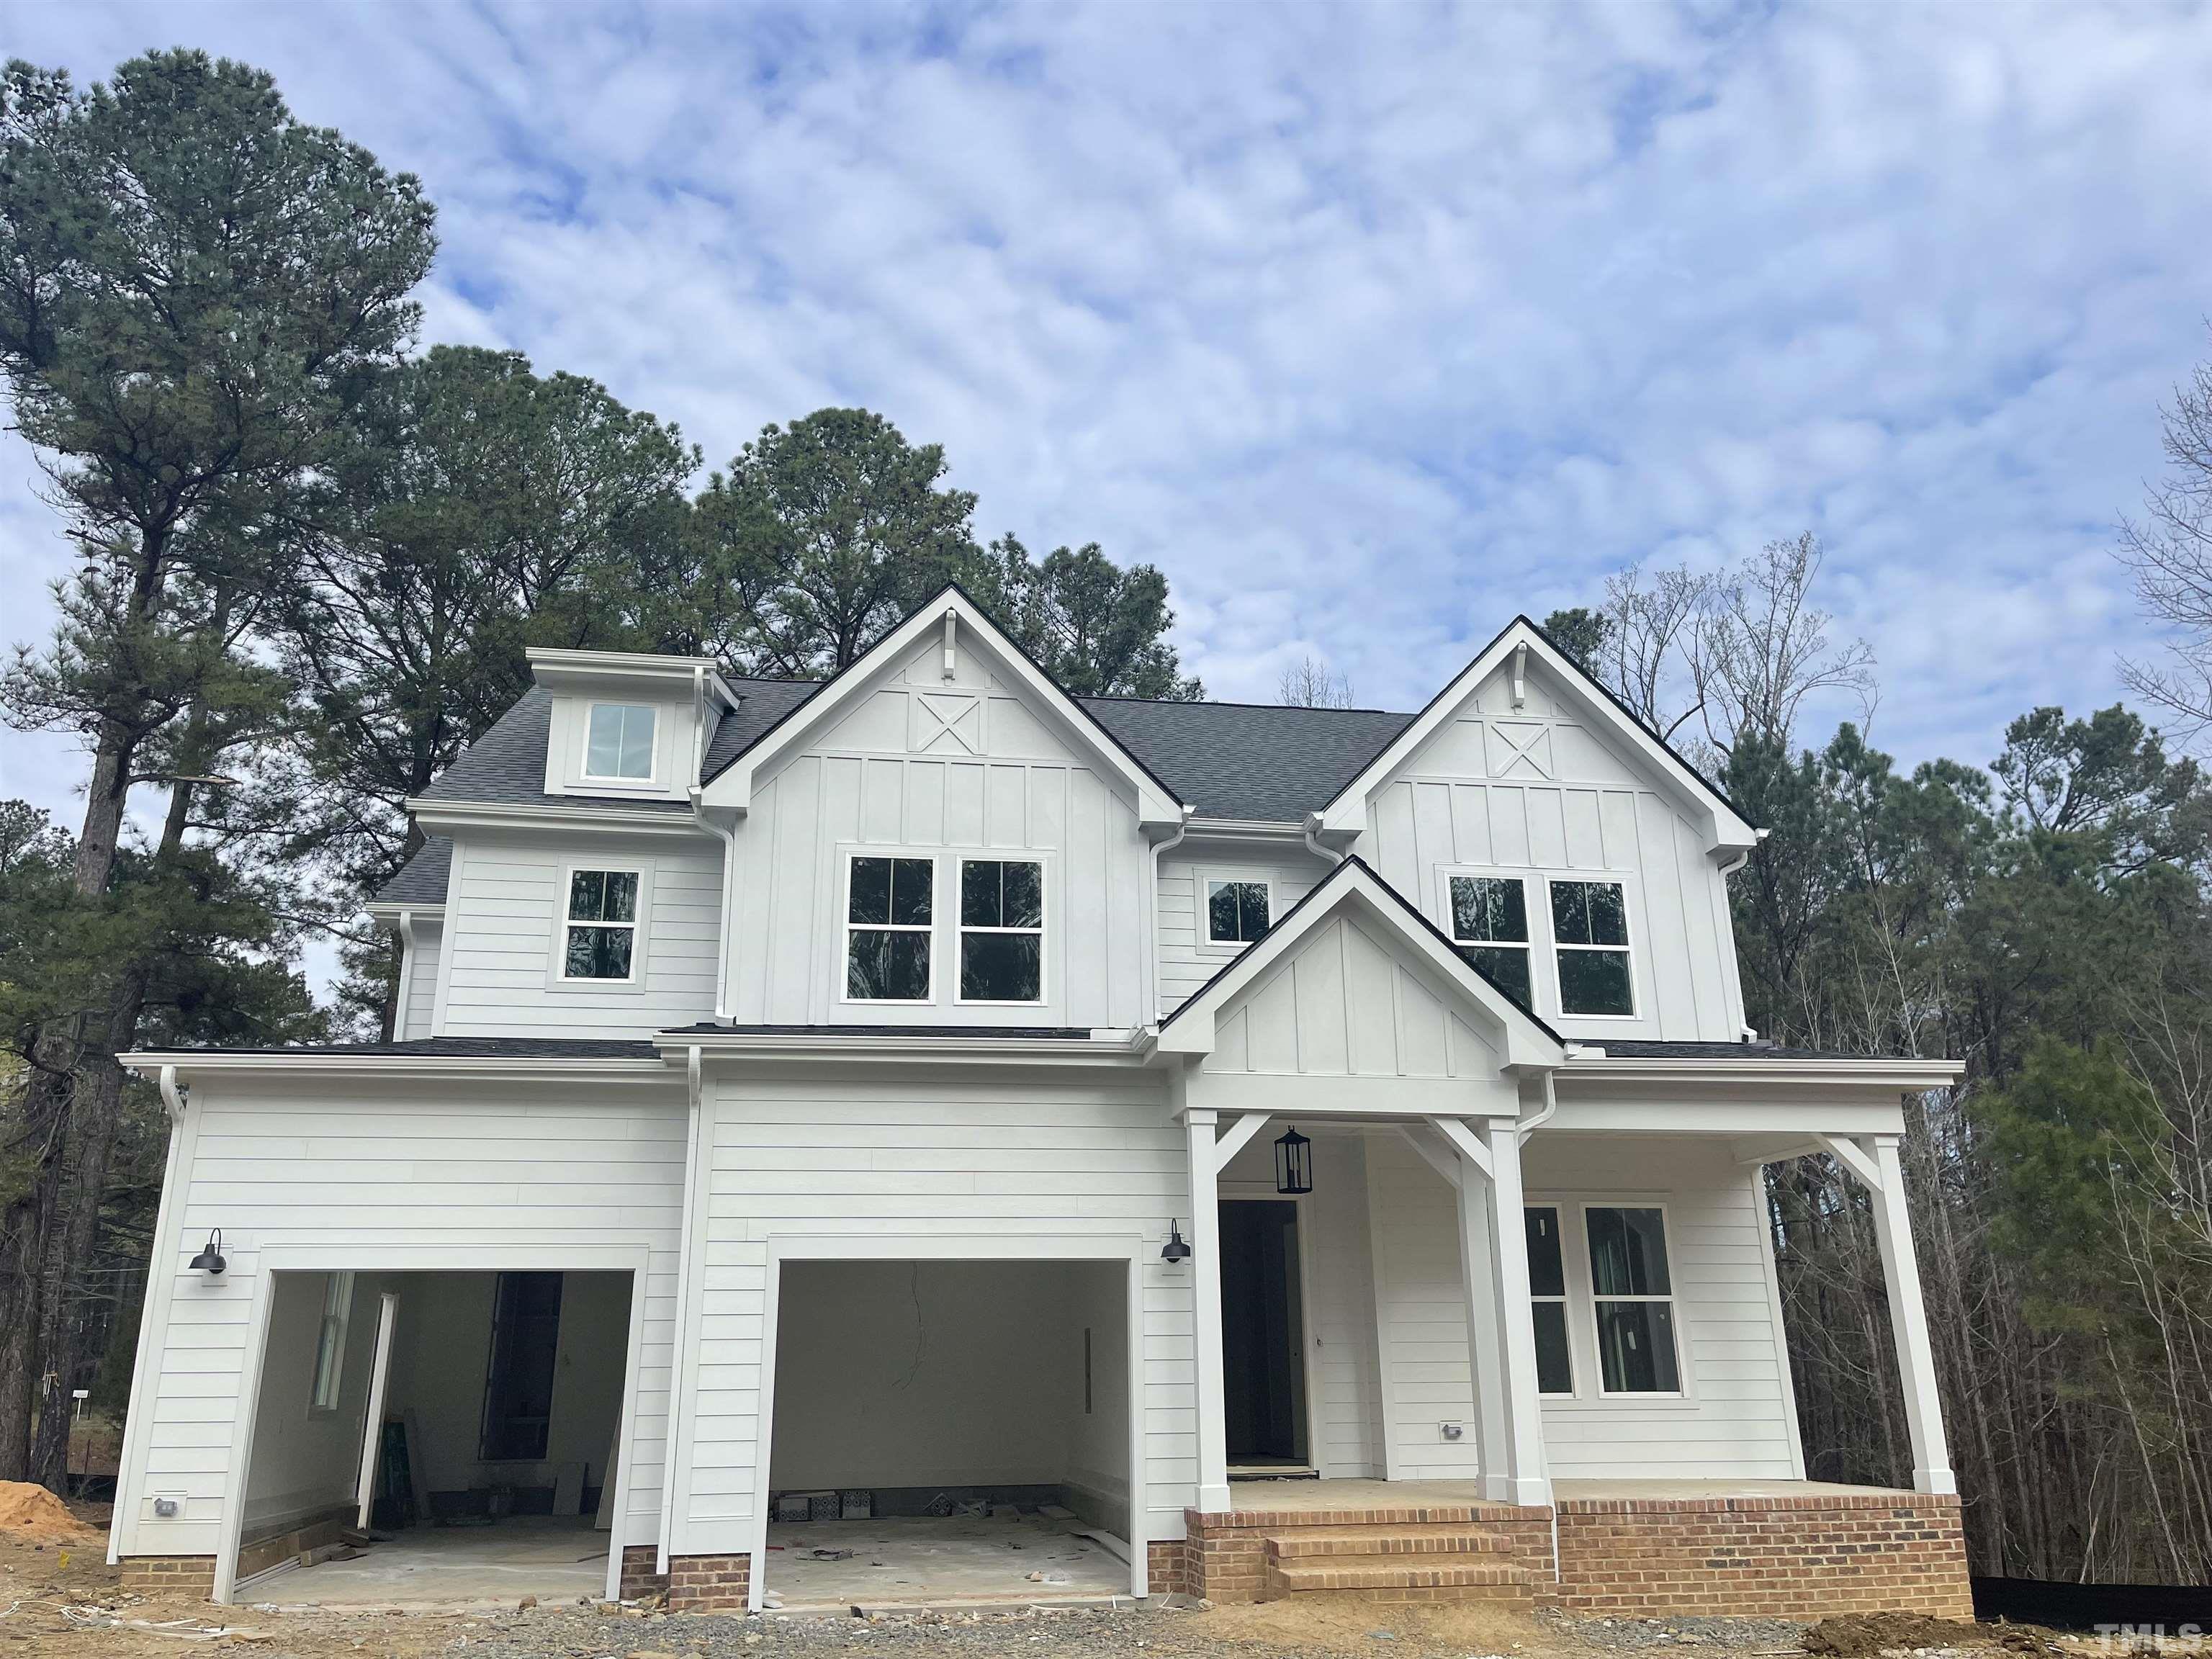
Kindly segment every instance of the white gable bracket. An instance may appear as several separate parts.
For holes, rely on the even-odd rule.
[[[1461,1188],[1461,1175],[1457,1159],[1417,1131],[1414,1126],[1401,1124],[1397,1127],[1397,1133],[1415,1152],[1455,1191]]]
[[[1487,1178],[1494,1178],[1494,1166],[1488,1145],[1474,1133],[1462,1119],[1431,1116],[1427,1121],[1450,1145]]]
[[[1214,1146],[1215,1169],[1216,1173],[1225,1168],[1231,1159],[1249,1144],[1270,1120],[1267,1113],[1248,1113],[1240,1116],[1230,1128],[1220,1135]]]
[[[1884,1188],[1881,1170],[1874,1154],[1855,1139],[1838,1135],[1822,1134],[1817,1137],[1822,1147],[1834,1157],[1872,1193],[1881,1194]]]

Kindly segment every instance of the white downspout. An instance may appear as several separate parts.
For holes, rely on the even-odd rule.
[[[684,1372],[690,1346],[687,1339],[690,1288],[692,1281],[702,1099],[702,1065],[701,1048],[693,1044],[687,1052],[688,1130],[686,1161],[678,1252],[678,1274],[668,1400],[661,1505],[658,1530],[655,1572],[664,1577],[668,1571],[677,1498],[680,1438],[686,1389]],[[623,1548],[619,1531],[623,1517],[617,1517],[616,1551]],[[642,1283],[635,1294],[644,1295]]]
[[[1545,1103],[1537,1113],[1516,1125],[1519,1141],[1524,1145],[1530,1135],[1554,1115],[1558,1109],[1553,1072],[1547,1067],[1541,1074]]]
[[[1729,861],[1722,865],[1719,872],[1723,878],[1723,897],[1726,900],[1728,878],[1740,872],[1748,861],[1752,849],[1746,848]],[[1741,972],[1735,949],[1731,921],[1728,938],[1729,965],[1735,976],[1739,999],[1741,995]],[[1746,1043],[1758,1041],[1759,1032],[1744,1021],[1739,1021],[1739,1039]],[[1760,828],[1754,832],[1759,841],[1764,842],[1770,831]],[[1728,914],[1728,905],[1723,902],[1723,914]]]
[[[122,1531],[127,1517],[134,1520],[143,1502],[143,1470],[133,1471],[144,1457],[143,1442],[150,1430],[155,1385],[155,1314],[172,1297],[178,1251],[174,1233],[182,1218],[182,1197],[179,1194],[188,1103],[178,1087],[176,1066],[164,1064],[158,1072],[159,1091],[171,1123],[151,1249],[124,1436],[118,1456],[117,1485],[106,1549],[106,1563],[112,1566],[119,1563]]]
[[[393,1030],[395,1040],[406,1040],[410,1034],[406,1028],[416,961],[415,942],[411,909],[404,908],[398,914],[396,931],[403,945],[403,956],[395,993]]]
[[[1309,813],[1304,817],[1302,827],[1305,845],[1316,856],[1332,865],[1341,863],[1345,856],[1343,853],[1329,848],[1319,840],[1321,817],[1316,813]]]

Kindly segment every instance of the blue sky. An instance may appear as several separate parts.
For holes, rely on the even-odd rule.
[[[2039,702],[2084,708],[2116,696],[2115,658],[2149,641],[2112,551],[2115,523],[2158,468],[2157,405],[2212,343],[2205,234],[2212,210],[2212,13],[2151,6],[1086,8],[106,7],[14,5],[4,48],[92,80],[143,47],[189,43],[269,68],[295,109],[422,176],[442,216],[423,339],[510,345],[678,422],[718,460],[760,428],[829,403],[864,403],[947,450],[987,535],[1013,530],[1035,549],[1090,539],[1170,574],[1184,654],[1216,696],[1270,700],[1282,664],[1311,651],[1347,672],[1363,704],[1414,708],[1510,616],[1595,599],[1607,573],[1634,559],[1709,564],[1809,527],[1827,543],[1825,601],[1878,656],[1877,742],[1907,757],[1990,758],[2008,717]],[[0,444],[0,604],[18,638],[43,629],[42,586],[66,561],[26,451]],[[65,741],[0,734],[0,791],[75,816],[80,762]]]

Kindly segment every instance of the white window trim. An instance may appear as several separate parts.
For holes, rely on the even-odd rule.
[[[1262,885],[1267,890],[1270,928],[1283,912],[1276,900],[1276,873],[1262,869],[1221,866],[1196,866],[1193,867],[1194,937],[1196,948],[1201,953],[1225,959],[1242,954],[1254,941],[1217,940],[1210,934],[1210,886],[1218,881]]]
[[[1530,877],[1523,872],[1449,868],[1442,874],[1440,897],[1443,932],[1456,947],[1522,950],[1528,957],[1529,993],[1532,1004],[1536,1000],[1538,988],[1536,926],[1528,893]],[[1464,878],[1517,881],[1522,889],[1524,920],[1528,936],[1518,942],[1462,939],[1456,933],[1452,882]]]
[[[1638,984],[1637,963],[1639,953],[1632,914],[1631,883],[1622,876],[1613,872],[1545,874],[1544,927],[1550,939],[1553,957],[1552,988],[1561,1019],[1635,1022],[1644,1018]],[[1552,888],[1559,884],[1614,885],[1621,890],[1624,943],[1619,946],[1561,943],[1554,933]],[[1626,1013],[1609,1014],[1570,1012],[1565,1008],[1559,970],[1563,952],[1626,955],[1631,1006]]]
[[[1528,897],[1534,1011],[1541,1018],[1562,1022],[1651,1027],[1650,1005],[1641,985],[1642,946],[1638,921],[1641,902],[1641,872],[1615,868],[1575,868],[1522,865],[1504,866],[1450,862],[1434,865],[1430,915],[1441,933],[1455,945],[1450,911],[1450,880],[1455,875],[1514,878],[1540,884],[1540,891]],[[1632,1012],[1626,1015],[1573,1014],[1563,1010],[1558,969],[1560,947],[1554,937],[1549,886],[1553,881],[1603,883],[1622,888],[1627,945],[1624,947],[1563,947],[1569,949],[1626,950],[1629,958]]]
[[[334,1417],[343,1407],[344,1365],[355,1276],[351,1271],[341,1270],[325,1274],[323,1304],[316,1328],[315,1361],[311,1370],[308,1414],[311,1418]],[[325,1391],[322,1363],[325,1338],[330,1336],[335,1325],[335,1337],[327,1351],[331,1358]]]
[[[662,778],[662,739],[665,708],[658,703],[626,702],[617,699],[589,699],[585,702],[580,730],[580,780],[583,782],[610,785],[626,789],[644,790],[665,788]],[[649,773],[642,777],[596,774],[590,770],[592,719],[600,708],[643,708],[652,716],[652,729],[648,749],[651,763]]]
[[[1686,1322],[1682,1307],[1675,1255],[1676,1233],[1670,1206],[1662,1200],[1636,1195],[1608,1195],[1582,1200],[1577,1206],[1581,1236],[1578,1255],[1587,1300],[1586,1328],[1591,1346],[1593,1369],[1590,1374],[1595,1398],[1608,1401],[1690,1401],[1692,1364],[1686,1347]],[[1678,1385],[1674,1390],[1607,1390],[1604,1385],[1598,1316],[1599,1301],[1662,1303],[1668,1306]],[[1666,1295],[1598,1295],[1590,1275],[1588,1215],[1592,1209],[1655,1209],[1661,1213],[1665,1265],[1671,1291]]]
[[[953,934],[953,981],[955,1006],[973,1007],[1044,1008],[1051,1000],[1048,941],[1053,909],[1049,889],[1051,872],[1044,857],[1020,850],[986,850],[957,854],[951,860],[954,869],[950,921]],[[981,934],[1035,935],[1038,939],[1039,992],[1036,998],[1016,1000],[967,998],[959,992],[960,951],[969,932]],[[962,919],[958,908],[966,866],[971,863],[1028,863],[1038,867],[1040,921],[1037,927],[969,927]]]
[[[837,950],[834,964],[839,1004],[864,1008],[913,1008],[936,1005],[938,999],[942,941],[937,937],[944,912],[945,884],[942,866],[946,860],[940,849],[909,849],[860,847],[842,849],[841,878],[836,890]],[[856,930],[918,933],[929,939],[929,982],[927,995],[919,999],[856,997],[850,994],[849,964],[851,935]],[[850,917],[852,876],[855,860],[864,859],[927,860],[931,865],[931,921],[926,925],[855,922]]]
[[[1565,1391],[1540,1391],[1540,1400],[1572,1401],[1580,1398],[1583,1370],[1575,1350],[1574,1287],[1567,1206],[1556,1200],[1524,1195],[1523,1211],[1548,1210],[1553,1215],[1561,1265],[1561,1293],[1554,1296],[1530,1292],[1531,1305],[1556,1304],[1560,1306],[1568,1352],[1571,1387]]]
[[[653,890],[653,867],[647,860],[576,858],[562,865],[553,903],[554,922],[549,982],[553,988],[568,991],[625,991],[642,989],[646,970],[647,927]],[[633,940],[629,974],[625,978],[571,977],[567,971],[567,951],[571,920],[568,914],[574,875],[580,872],[634,874],[638,880],[635,920],[631,923],[575,921],[574,926],[629,927]]]

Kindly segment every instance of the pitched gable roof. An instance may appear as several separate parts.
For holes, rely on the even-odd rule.
[[[711,775],[705,798],[708,804],[743,810],[750,804],[753,776],[863,696],[875,672],[901,659],[944,624],[984,642],[984,655],[1048,714],[1057,715],[1074,739],[1091,750],[1136,797],[1139,822],[1153,824],[1180,824],[1186,815],[1176,793],[1081,702],[1069,695],[957,584],[949,584],[850,663],[792,707]]]
[[[1296,950],[1301,941],[1348,907],[1357,907],[1401,942],[1500,1035],[1508,1063],[1556,1066],[1564,1062],[1565,1040],[1549,1024],[1469,964],[1437,927],[1362,859],[1347,855],[1255,942],[1217,973],[1159,1024],[1161,1049],[1200,1054],[1212,1050],[1214,1017]]]
[[[1528,617],[1520,614],[1509,624],[1321,809],[1322,833],[1352,834],[1364,829],[1367,796],[1419,752],[1485,681],[1510,660],[1516,651],[1525,649],[1547,669],[1583,713],[1609,732],[1620,747],[1669,784],[1679,798],[1705,816],[1708,848],[1714,850],[1747,850],[1757,845],[1759,833],[1712,782],[1643,724],[1615,696],[1564,652]]]

